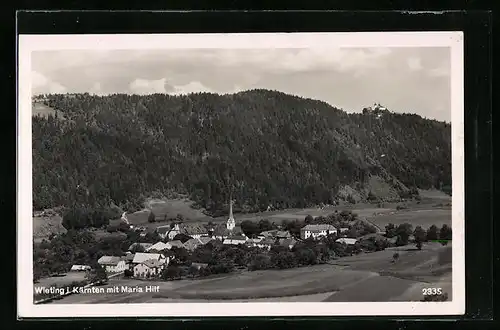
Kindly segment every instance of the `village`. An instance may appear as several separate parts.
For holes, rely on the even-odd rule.
[[[171,224],[156,226],[153,233],[159,240],[155,243],[133,242],[124,255],[104,255],[96,261],[105,272],[107,277],[122,275],[122,277],[145,280],[172,279],[179,279],[184,276],[178,269],[182,266],[188,266],[187,274],[192,274],[191,278],[221,272],[231,272],[227,270],[223,270],[204,272],[212,261],[209,256],[202,256],[203,262],[191,261],[198,258],[193,255],[208,245],[212,251],[214,246],[233,247],[248,251],[255,250],[264,252],[269,251],[277,251],[277,256],[283,256],[286,264],[276,268],[289,268],[294,266],[307,265],[307,261],[289,260],[298,257],[290,251],[297,251],[296,246],[306,246],[315,251],[327,245],[335,249],[332,255],[339,257],[361,253],[378,251],[390,246],[403,245],[425,240],[426,234],[423,230],[423,237],[415,237],[416,232],[408,232],[404,243],[400,243],[401,235],[396,233],[397,228],[389,226],[394,232],[390,235],[361,220],[341,222],[345,226],[337,227],[327,223],[320,223],[325,219],[309,217],[303,224],[298,235],[280,226],[251,235],[246,235],[240,226],[236,224],[231,203],[228,220],[224,223],[203,225],[199,224],[186,224],[181,221],[173,221]],[[141,239],[149,235],[146,227],[129,225],[126,214],[122,214],[122,224],[127,223],[130,231],[138,232]],[[87,272],[92,270],[89,265],[72,265],[71,272]],[[268,269],[268,266],[256,265],[252,269]],[[189,255],[194,257],[188,262]],[[325,256],[323,263],[329,258]],[[278,253],[288,251],[288,254]],[[176,268],[177,271],[167,271]],[[240,261],[240,267],[244,263]]]

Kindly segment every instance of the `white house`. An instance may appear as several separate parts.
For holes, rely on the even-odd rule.
[[[300,230],[300,235],[301,239],[307,239],[310,237],[317,239],[316,238],[327,236],[331,234],[337,234],[337,229],[331,225],[327,224],[309,224],[311,225],[307,225]]]
[[[244,244],[247,242],[248,238],[245,236],[229,236],[223,240],[223,244],[228,245],[237,245]]]
[[[72,271],[84,271],[91,270],[91,267],[87,265],[72,265],[71,269],[69,270]]]
[[[115,256],[102,256],[98,261],[98,263],[107,271],[105,272],[113,273],[122,272],[126,269],[128,268],[126,262],[123,258]]]
[[[161,263],[167,264],[169,263],[169,259],[167,259],[164,255],[157,253],[135,253],[133,261],[132,259],[132,264],[136,265],[148,260],[155,260],[160,262]]]
[[[134,275],[134,277],[141,277],[143,278],[148,277],[159,276],[165,264],[157,260],[150,260],[152,259],[141,262],[135,265],[133,269]]]
[[[357,243],[359,241],[355,238],[347,238],[343,237],[336,240],[337,244],[338,243],[349,245],[353,245]]]

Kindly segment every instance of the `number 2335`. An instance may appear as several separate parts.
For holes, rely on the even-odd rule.
[[[422,294],[425,295],[438,295],[442,294],[442,289],[440,288],[423,288],[422,290]]]

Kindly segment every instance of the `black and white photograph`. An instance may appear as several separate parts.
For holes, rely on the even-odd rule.
[[[462,315],[465,307],[463,105],[463,35],[458,32],[369,33],[324,33],[101,35],[19,35],[18,186],[18,297],[20,316],[52,317],[65,316],[167,316]]]

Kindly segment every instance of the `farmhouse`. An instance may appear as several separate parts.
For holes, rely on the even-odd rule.
[[[335,234],[337,233],[337,229],[331,225],[327,224],[316,224],[314,225],[310,224],[300,229],[300,235],[301,239],[308,239],[309,237],[316,238],[327,236],[331,234]]]
[[[275,239],[270,238],[266,238],[264,239],[255,239],[249,240],[247,241],[247,245],[251,247],[258,247],[264,249],[270,250],[271,248],[275,243]]]
[[[357,239],[353,238],[340,238],[335,241],[338,243],[350,245],[353,245],[357,243],[358,241]]]
[[[178,225],[177,223],[172,226],[170,225],[160,226],[155,229],[156,233],[163,239],[167,238],[171,240],[172,239],[177,235],[180,233],[179,223]]]
[[[200,245],[202,245],[202,242],[197,238],[192,238],[184,243],[184,247],[189,251],[193,251]]]
[[[152,245],[148,248],[147,247],[146,252],[152,251],[156,251],[160,252],[166,249],[168,249],[168,245],[167,244],[160,241]]]
[[[125,260],[123,258],[115,256],[102,256],[98,261],[98,262],[107,272],[111,273],[115,273],[124,271],[127,267]]]
[[[148,248],[153,245],[150,243],[134,243],[129,246],[128,251],[132,251],[138,247],[138,246],[142,246],[141,247],[140,249],[144,250],[144,251],[148,249]]]
[[[195,238],[199,238],[205,235],[208,233],[205,227],[201,225],[184,225],[180,228],[180,232],[188,236]]]
[[[135,265],[133,269],[134,273],[134,277],[141,277],[143,278],[156,276],[160,274],[163,268],[164,264],[157,260],[153,260],[151,259],[142,262]]]
[[[241,236],[230,236],[226,238],[223,240],[223,244],[228,245],[237,245],[244,244],[246,243],[248,239],[246,236]]]
[[[69,270],[72,271],[86,271],[91,269],[91,267],[87,265],[72,265],[71,269]]]
[[[154,260],[167,264],[169,263],[169,258],[167,258],[163,255],[158,253],[136,253],[132,262],[135,265],[139,264],[147,260]]]

